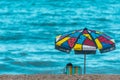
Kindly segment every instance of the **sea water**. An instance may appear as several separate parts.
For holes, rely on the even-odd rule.
[[[71,63],[78,66],[82,67],[83,70],[84,68],[84,55],[75,55],[73,51],[69,54],[64,53],[54,49],[54,45],[55,37],[60,34],[68,31],[86,28],[104,32],[110,36],[115,39],[116,45],[116,50],[102,54],[101,55],[99,51],[98,50],[96,54],[91,55],[87,55],[86,60],[87,74],[120,74],[120,9],[120,0],[0,0],[0,74],[62,74],[64,73],[64,69],[67,63]]]

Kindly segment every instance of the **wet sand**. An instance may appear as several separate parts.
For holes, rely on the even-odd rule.
[[[73,76],[69,75],[0,75],[0,80],[120,80],[120,75],[71,75]]]

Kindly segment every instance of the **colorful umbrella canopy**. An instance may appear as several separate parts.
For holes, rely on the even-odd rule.
[[[82,30],[77,30],[70,32],[68,32],[62,35],[57,36],[56,39],[55,44],[55,48],[61,51],[69,53],[72,49],[73,48],[75,52],[75,54],[85,54],[83,53],[90,54],[94,54],[96,53],[96,49],[99,49],[101,53],[108,52],[115,49],[115,43],[113,39],[105,34],[104,33],[93,30],[89,30],[86,28]]]
[[[86,54],[95,54],[97,49],[101,52],[99,53],[103,53],[111,51],[115,49],[115,43],[113,39],[107,35],[101,32],[93,30],[89,30],[86,28],[82,29],[84,30],[80,29],[82,30],[77,30],[65,33],[56,37],[55,45],[55,49],[65,52],[70,53],[71,50],[74,49],[75,54],[84,54],[84,74],[86,70],[86,68],[85,70],[86,58]]]

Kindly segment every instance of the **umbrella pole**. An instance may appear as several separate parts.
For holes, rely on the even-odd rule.
[[[84,74],[86,74],[86,51],[84,54]]]

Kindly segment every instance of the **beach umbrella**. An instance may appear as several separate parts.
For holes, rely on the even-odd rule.
[[[103,53],[111,51],[115,49],[115,43],[113,39],[107,35],[105,33],[93,30],[89,30],[86,28],[78,30],[76,30],[67,32],[63,34],[57,36],[55,40],[55,49],[59,50],[63,52],[70,53],[70,52],[73,48],[75,54],[84,54],[84,75],[86,72],[86,54],[95,54],[97,49],[101,52],[99,53]]]

